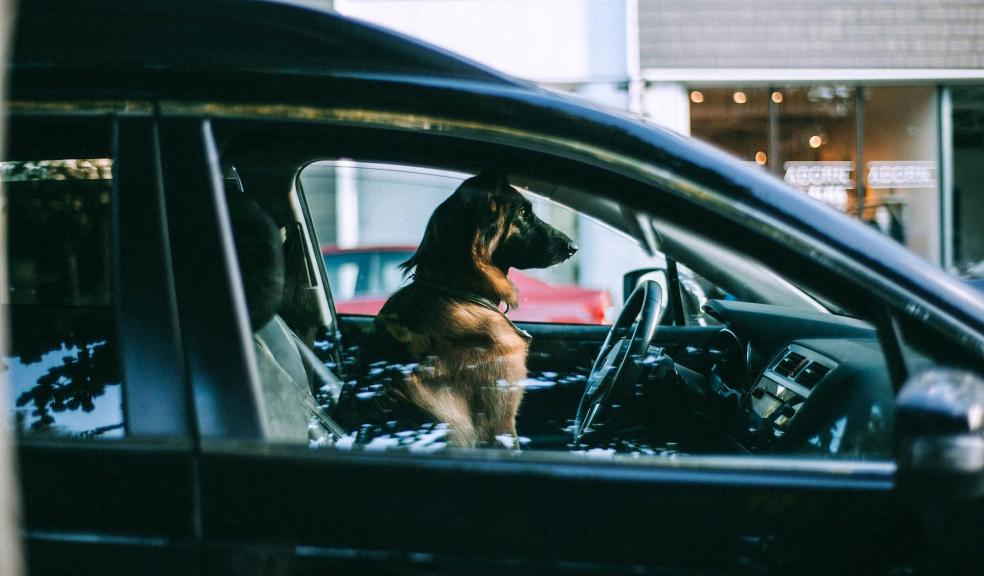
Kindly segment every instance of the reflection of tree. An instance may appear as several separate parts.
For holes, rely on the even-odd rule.
[[[57,420],[56,413],[68,411],[92,412],[96,406],[95,399],[104,394],[107,386],[120,384],[119,357],[114,330],[109,283],[109,247],[112,162],[108,159],[71,159],[0,163],[0,175],[6,186],[10,274],[8,309],[11,325],[12,355],[24,365],[35,364],[67,350],[61,362],[46,363],[47,372],[15,399],[18,407],[31,406],[30,417],[18,410],[18,428],[25,429],[29,420],[31,430],[58,433],[68,432]],[[107,423],[93,421],[93,427]]]
[[[44,430],[55,423],[55,419],[51,412],[59,413],[68,410],[82,410],[89,413],[95,409],[94,399],[104,393],[106,385],[119,385],[118,363],[117,352],[105,341],[87,345],[79,349],[77,357],[65,356],[63,364],[53,367],[39,379],[34,387],[17,398],[16,403],[19,408],[32,403],[34,407],[32,414],[36,419],[31,425],[32,430]]]
[[[109,180],[112,176],[112,161],[107,158],[90,159],[43,160],[29,161],[9,161],[0,163],[0,178],[6,181],[92,180]]]
[[[61,309],[42,311],[33,308],[26,310],[14,306],[12,310],[13,353],[25,364],[39,362],[43,355],[65,349],[76,349],[78,354],[64,357],[62,363],[52,367],[40,377],[31,389],[21,394],[16,400],[17,407],[32,405],[30,429],[37,431],[52,431],[57,422],[54,414],[68,410],[91,412],[95,407],[95,399],[105,393],[106,386],[119,385],[121,378],[116,338],[112,335],[108,310],[95,310],[77,311]]]

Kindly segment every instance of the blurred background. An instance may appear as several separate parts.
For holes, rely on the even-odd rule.
[[[647,120],[705,140],[786,180],[793,187],[865,222],[910,248],[929,262],[956,273],[984,275],[984,99],[984,4],[976,0],[921,1],[895,0],[771,1],[675,0],[335,0],[316,4],[420,38],[514,75],[638,115]]]

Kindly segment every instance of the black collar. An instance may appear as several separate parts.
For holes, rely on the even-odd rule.
[[[506,315],[493,301],[477,293],[469,291],[456,289],[420,279],[415,277],[412,284],[420,285],[435,290],[449,296],[476,304],[498,313],[512,326],[519,336],[528,343],[532,341],[532,335],[517,326]]]

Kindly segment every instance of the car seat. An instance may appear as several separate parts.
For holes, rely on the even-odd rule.
[[[342,385],[278,314],[284,298],[284,258],[280,231],[274,222],[257,203],[240,191],[227,195],[230,216],[253,338],[261,392],[262,414],[266,424],[267,439],[274,441],[307,442],[315,444],[329,444],[345,434],[344,430],[328,416],[315,399],[314,393],[318,392],[329,409],[338,398]]]

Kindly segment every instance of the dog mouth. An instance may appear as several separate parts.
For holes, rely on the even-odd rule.
[[[558,265],[570,259],[578,250],[578,246],[571,240],[565,236],[552,238],[545,248],[540,253],[538,258],[523,268],[550,268]]]

